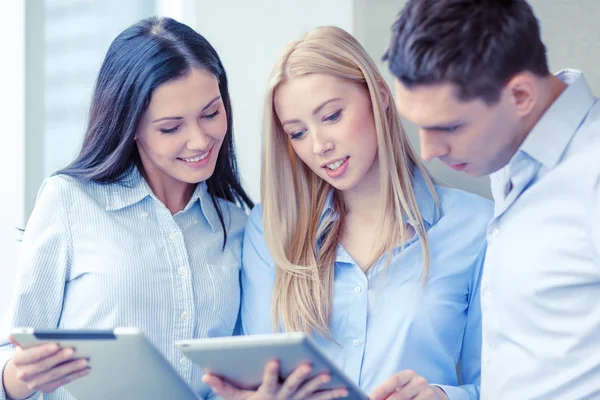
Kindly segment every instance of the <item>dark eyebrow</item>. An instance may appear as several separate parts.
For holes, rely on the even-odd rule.
[[[312,113],[313,115],[317,115],[327,104],[337,101],[341,101],[343,99],[339,98],[332,98],[322,103],[322,104],[315,108],[315,109]],[[301,123],[301,121],[297,119],[284,121],[283,120],[282,125],[283,126],[287,124],[300,123]]]
[[[218,100],[222,97],[219,95],[214,98],[206,105],[202,108],[201,112],[204,112]],[[151,122],[154,123],[159,122],[165,120],[181,120],[184,118],[182,117],[162,117]]]

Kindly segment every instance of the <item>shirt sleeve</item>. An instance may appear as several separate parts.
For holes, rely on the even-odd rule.
[[[479,400],[481,365],[481,348],[482,344],[480,292],[480,283],[487,243],[484,239],[474,265],[467,312],[468,312],[461,352],[460,357],[460,366],[461,386],[438,385],[447,395],[450,400]]]
[[[245,231],[243,247],[241,281],[242,292],[241,309],[240,315],[243,334],[273,333],[273,327],[271,313],[271,300],[275,277],[275,268],[265,241],[263,230],[261,205],[256,205],[252,211],[248,219]]]
[[[71,260],[71,243],[68,218],[61,192],[60,177],[55,177],[45,180],[38,194],[35,207],[28,221],[22,240],[18,261],[16,282],[8,311],[2,320],[0,331],[0,370],[2,372],[15,351],[14,346],[9,342],[8,337],[11,329],[17,327],[33,327],[37,329],[56,329],[61,316],[65,286],[66,276]],[[7,400],[3,380],[0,389],[0,400]]]

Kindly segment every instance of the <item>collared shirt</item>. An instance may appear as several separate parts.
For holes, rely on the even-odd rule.
[[[482,399],[577,399],[600,398],[600,106],[580,72],[566,69],[557,75],[569,85],[544,114],[507,166],[492,176],[492,191],[496,201],[495,216],[489,227],[489,241],[482,281],[483,344],[482,359]]]
[[[139,328],[166,358],[195,392],[204,397],[209,390],[201,381],[202,372],[173,345],[174,340],[231,335],[237,320],[240,294],[239,271],[241,264],[241,247],[246,214],[234,204],[219,200],[227,228],[227,245],[223,251],[223,231],[215,208],[204,183],[199,184],[185,209],[173,215],[157,198],[135,168],[121,183],[103,185],[59,175],[47,179],[40,190],[35,208],[30,218],[22,241],[17,283],[10,309],[4,320],[0,343],[0,372],[15,350],[6,338],[11,327],[27,326],[39,329],[109,329],[132,326]],[[71,396],[62,388],[41,398],[49,400],[73,400]],[[5,400],[6,396],[0,384],[0,399]]]
[[[436,188],[441,204],[441,214],[421,175],[417,174],[414,181],[417,202],[428,234],[431,258],[429,277],[425,287],[422,278],[422,246],[416,238],[411,239],[404,250],[395,249],[389,266],[385,270],[386,254],[365,273],[342,246],[338,245],[335,263],[333,305],[330,329],[334,342],[317,335],[313,337],[322,351],[368,394],[388,378],[405,369],[412,369],[431,383],[440,385],[452,399],[476,399],[479,395],[481,329],[480,324],[479,281],[485,246],[485,236],[487,224],[492,214],[492,203],[474,194],[441,187]],[[257,205],[250,215],[244,238],[241,317],[244,334],[273,333],[270,305],[275,276],[275,269],[265,242],[262,225],[262,209]],[[460,360],[462,386],[458,386],[456,367]],[[325,210],[332,207],[330,201]]]

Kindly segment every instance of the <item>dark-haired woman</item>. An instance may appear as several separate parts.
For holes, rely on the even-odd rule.
[[[7,319],[6,327],[29,326],[39,329],[110,329],[120,326],[138,326],[200,396],[206,396],[209,391],[201,382],[202,371],[186,361],[173,345],[174,340],[202,337],[232,335],[237,320],[240,294],[239,275],[242,236],[246,217],[245,209],[254,206],[240,185],[233,148],[232,116],[226,74],[217,53],[205,39],[190,28],[171,19],[149,18],[126,29],[111,44],[98,76],[91,104],[88,127],[80,154],[73,163],[44,182],[24,234],[17,283]],[[23,350],[3,339],[0,343],[1,399],[23,399],[43,392],[42,399],[73,399],[61,386],[88,373],[88,360],[73,358],[73,351],[46,345]]]

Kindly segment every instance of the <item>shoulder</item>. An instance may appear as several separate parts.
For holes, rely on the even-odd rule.
[[[57,174],[45,179],[38,193],[38,202],[41,197],[56,196],[61,198],[65,207],[86,207],[91,205],[104,209],[109,205],[108,197],[112,187],[120,184],[118,183],[110,183],[104,184],[86,180],[77,179],[67,175],[61,174]]]
[[[248,218],[246,230],[247,234],[263,235],[263,215],[262,208],[261,204],[256,204],[253,209],[252,209]]]
[[[69,176],[63,175],[54,175],[44,179],[38,191],[37,198],[38,203],[45,201],[55,201],[59,199],[65,201],[70,197],[76,197],[76,194],[84,190],[81,182]]]
[[[493,218],[494,203],[490,200],[479,195],[458,189],[439,186],[436,186],[436,190],[440,202],[441,210],[441,221],[461,226],[461,231],[466,232],[467,230],[462,228],[471,228],[475,234],[485,234],[489,221]]]
[[[233,231],[243,230],[246,224],[246,221],[248,217],[246,211],[238,205],[230,201],[218,197],[218,202],[223,214],[226,219],[228,230]]]

